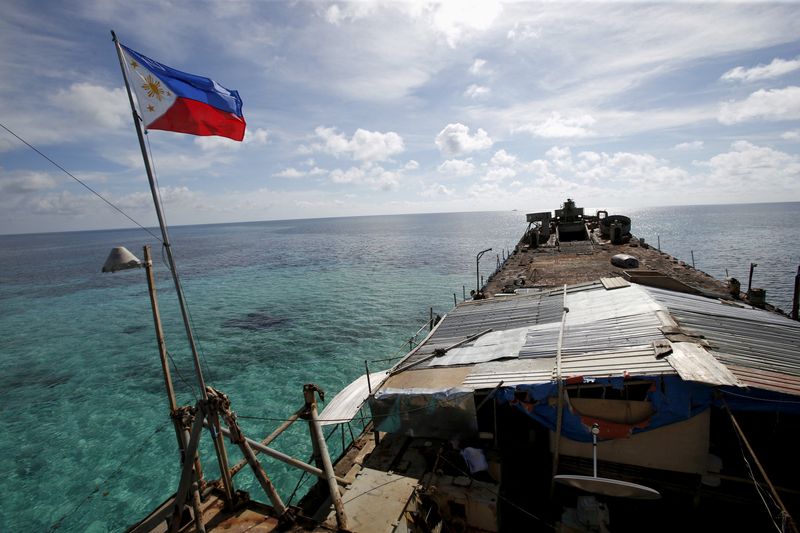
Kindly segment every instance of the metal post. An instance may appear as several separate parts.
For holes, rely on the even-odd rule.
[[[457,298],[456,293],[453,293],[454,301],[454,307],[458,306],[457,305]]]
[[[462,297],[463,301],[466,301],[466,296],[465,285],[462,285]]]
[[[593,444],[593,477],[597,478],[597,435],[599,432],[599,424],[594,423],[591,430],[592,434]]]
[[[751,261],[750,266],[749,277],[748,284],[748,288],[747,293],[749,299],[751,287],[754,269],[757,265],[757,263],[752,263]]]
[[[563,339],[567,314],[569,310],[566,306],[566,301],[567,285],[565,284],[563,288],[563,301],[564,305],[563,309],[556,354],[556,376],[558,388],[557,413],[555,438],[552,467],[552,474],[553,478],[557,474],[559,461],[561,430],[562,432],[564,396],[564,382],[562,378],[562,355]],[[551,482],[551,498],[554,493],[554,482]]]
[[[319,392],[321,397],[325,397],[323,391],[313,384],[306,384],[303,389],[305,400],[310,416],[310,420],[314,436],[322,455],[323,468],[328,485],[331,499],[333,503],[335,511],[338,528],[347,530],[347,519],[330,457],[328,453],[327,445],[320,426],[318,417],[316,401],[316,392]]]
[[[791,315],[791,318],[795,320],[800,320],[798,316],[798,308],[800,304],[800,266],[798,266],[798,272],[795,278],[793,299]]]
[[[492,250],[492,248],[488,248],[479,252],[476,256],[476,282],[477,286],[476,288],[476,292],[479,292],[481,287],[481,279],[479,267],[479,261],[483,254],[487,252]]]
[[[660,241],[660,235],[657,235],[657,247],[659,252],[661,252]]]
[[[433,325],[434,319],[433,309],[431,306],[430,311],[429,330],[430,331],[432,331],[434,324]]]
[[[690,251],[691,255],[692,263],[692,267],[695,268],[695,261],[694,257],[693,250]]]
[[[162,236],[162,241],[178,299],[187,339],[192,353],[197,380],[203,400],[208,398],[197,349],[191,327],[187,308],[182,288],[172,253],[171,246],[163,213],[159,194],[145,144],[143,131],[139,116],[136,110],[120,43],[113,31],[112,36],[116,49],[125,84],[128,97],[131,108],[133,120],[141,151]],[[233,504],[233,488],[228,473],[226,452],[220,432],[219,419],[213,415],[212,419],[215,449],[218,457],[226,502],[229,506]]]

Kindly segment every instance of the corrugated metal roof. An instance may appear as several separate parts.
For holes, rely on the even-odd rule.
[[[588,352],[577,355],[566,356],[562,357],[562,376],[567,377],[573,376],[598,377],[616,377],[628,375],[647,375],[676,374],[675,370],[664,360],[656,359],[652,345],[648,344],[602,351]],[[555,369],[552,377],[555,379]]]
[[[542,383],[554,379],[555,358],[563,309],[567,307],[562,353],[562,376],[598,376],[678,374],[685,379],[720,385],[744,385],[800,395],[800,324],[769,311],[728,305],[706,297],[635,285],[607,291],[600,282],[568,288],[565,300],[562,288],[530,295],[472,302],[460,305],[449,314],[428,339],[403,365],[433,354],[435,348],[449,347],[467,337],[491,328],[492,332],[457,349],[451,358],[437,357],[421,363],[415,369],[430,369],[434,365],[475,365],[463,381],[463,385],[474,389],[494,387],[501,379],[508,385]],[[653,341],[679,343],[679,351],[660,359],[656,358]],[[524,342],[515,359],[514,351],[520,332],[525,332]],[[488,362],[497,357],[510,357],[501,361]]]
[[[486,363],[475,365],[472,371],[464,380],[463,385],[477,389],[486,389],[495,387],[502,380],[504,386],[512,386],[526,384],[546,383],[552,381],[555,362],[555,358],[542,359],[520,359]]]
[[[563,355],[575,355],[611,349],[649,344],[655,340],[663,339],[663,335],[659,329],[661,322],[656,312],[661,309],[641,287],[635,286],[623,287],[609,292],[601,285],[596,285],[593,289],[576,292],[568,292],[565,305],[569,310],[566,320],[562,351]],[[520,357],[550,357],[555,355],[558,341],[559,329],[558,324],[548,324],[531,328],[526,342],[520,352]]]
[[[796,394],[790,384],[783,388],[776,382],[787,381],[788,376],[800,377],[800,323],[772,312],[753,308],[741,308],[723,304],[718,300],[692,295],[676,293],[654,288],[646,288],[647,292],[668,308],[671,314],[683,329],[700,334],[709,342],[711,351],[718,360],[729,366],[734,366],[740,369],[754,369],[776,378],[775,389]]]
[[[561,293],[544,292],[533,295],[518,296],[509,298],[480,300],[461,304],[447,314],[429,339],[413,355],[403,362],[403,365],[410,365],[431,354],[438,348],[446,348],[470,336],[491,328],[493,332],[509,330],[549,322],[560,322],[563,305],[563,298]],[[431,360],[414,368],[424,368],[435,363]]]
[[[728,367],[739,380],[746,386],[760,388],[800,396],[800,377],[776,372],[768,370],[742,367],[737,365],[729,364]]]

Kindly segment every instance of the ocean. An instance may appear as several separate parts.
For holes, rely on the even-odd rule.
[[[0,236],[0,408],[5,425],[0,435],[0,467],[6,488],[0,502],[0,531],[122,531],[175,491],[180,468],[175,439],[169,418],[143,269],[101,275],[100,270],[111,247],[123,245],[140,257],[145,243],[153,248],[159,300],[178,402],[192,405],[197,395],[194,372],[174,293],[159,242],[141,229]],[[386,368],[406,352],[410,337],[429,319],[430,308],[442,315],[476,285],[475,256],[481,249],[492,248],[481,260],[481,274],[488,276],[506,251],[512,249],[527,225],[522,211],[361,217],[173,227],[170,235],[198,341],[207,383],[228,394],[246,435],[260,440],[303,404],[302,384],[316,382],[330,397],[362,373],[367,360],[371,371]],[[633,233],[684,261],[716,277],[735,276],[746,286],[750,262],[757,263],[752,286],[766,288],[768,301],[788,311],[800,255],[792,222],[800,217],[800,203],[608,209],[633,218]],[[307,426],[297,424],[272,445],[306,461],[311,453]],[[268,458],[262,464],[286,501],[300,481],[299,472]],[[247,469],[236,477],[237,485],[263,501],[265,497]],[[206,441],[204,469],[210,479],[218,472]],[[334,434],[329,443],[333,455],[341,449],[340,435]],[[241,456],[229,446],[234,463]]]

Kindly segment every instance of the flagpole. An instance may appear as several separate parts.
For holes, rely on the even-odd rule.
[[[135,105],[127,74],[120,43],[114,31],[111,30],[112,39],[115,45],[130,105],[143,159],[162,236],[163,245],[165,249],[169,268],[171,273],[176,291],[188,341],[192,353],[196,376],[204,402],[208,400],[208,396],[197,349],[182,288],[174,260],[159,195],[145,143],[141,121]],[[229,505],[233,503],[233,493],[232,480],[229,473],[228,462],[218,417],[214,414],[211,421],[213,426],[214,442],[219,462],[226,499]]]

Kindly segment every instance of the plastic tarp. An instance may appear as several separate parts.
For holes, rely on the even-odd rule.
[[[564,402],[562,425],[562,435],[570,439],[581,442],[592,442],[591,426],[595,422],[599,422],[601,427],[600,439],[618,438],[654,429],[691,418],[709,407],[713,399],[713,389],[705,385],[683,381],[678,376],[660,376],[651,378],[637,377],[637,381],[653,381],[646,398],[652,405],[653,415],[640,423],[628,426],[616,423],[611,423],[589,417],[582,416],[572,409],[568,401]],[[553,383],[534,385],[523,385],[498,391],[498,402],[509,404],[527,414],[551,430],[556,430],[557,402],[547,400],[558,397],[558,385]],[[581,382],[612,386],[618,390],[624,387],[624,378],[587,378]]]
[[[601,426],[600,440],[625,437],[686,420],[713,406],[723,407],[722,397],[732,411],[780,412],[790,414],[800,414],[800,404],[794,396],[771,391],[754,389],[748,390],[735,387],[715,387],[700,383],[685,381],[678,376],[664,376],[644,377],[636,376],[635,381],[652,381],[645,399],[652,403],[653,415],[638,424],[627,425],[607,422],[594,418],[583,416],[572,409],[568,401],[563,402],[562,435],[570,439],[581,442],[592,442],[591,426],[597,421]],[[499,404],[508,404],[528,415],[549,429],[555,431],[556,427],[558,387],[556,382],[543,384],[525,385],[503,388],[497,391],[496,397]],[[586,378],[569,379],[568,384],[587,383],[605,385],[622,390],[626,378]]]
[[[525,342],[529,328],[522,327],[506,330],[489,332],[475,340],[473,344],[469,346],[455,348],[450,350],[443,356],[433,359],[430,366],[448,366],[481,363],[504,358],[517,358],[520,350]]]
[[[369,402],[373,419],[379,431],[405,434],[411,436],[449,439],[455,437],[467,438],[477,434],[477,421],[473,393],[471,389],[458,388],[444,389],[394,389],[388,388],[376,392]]]

